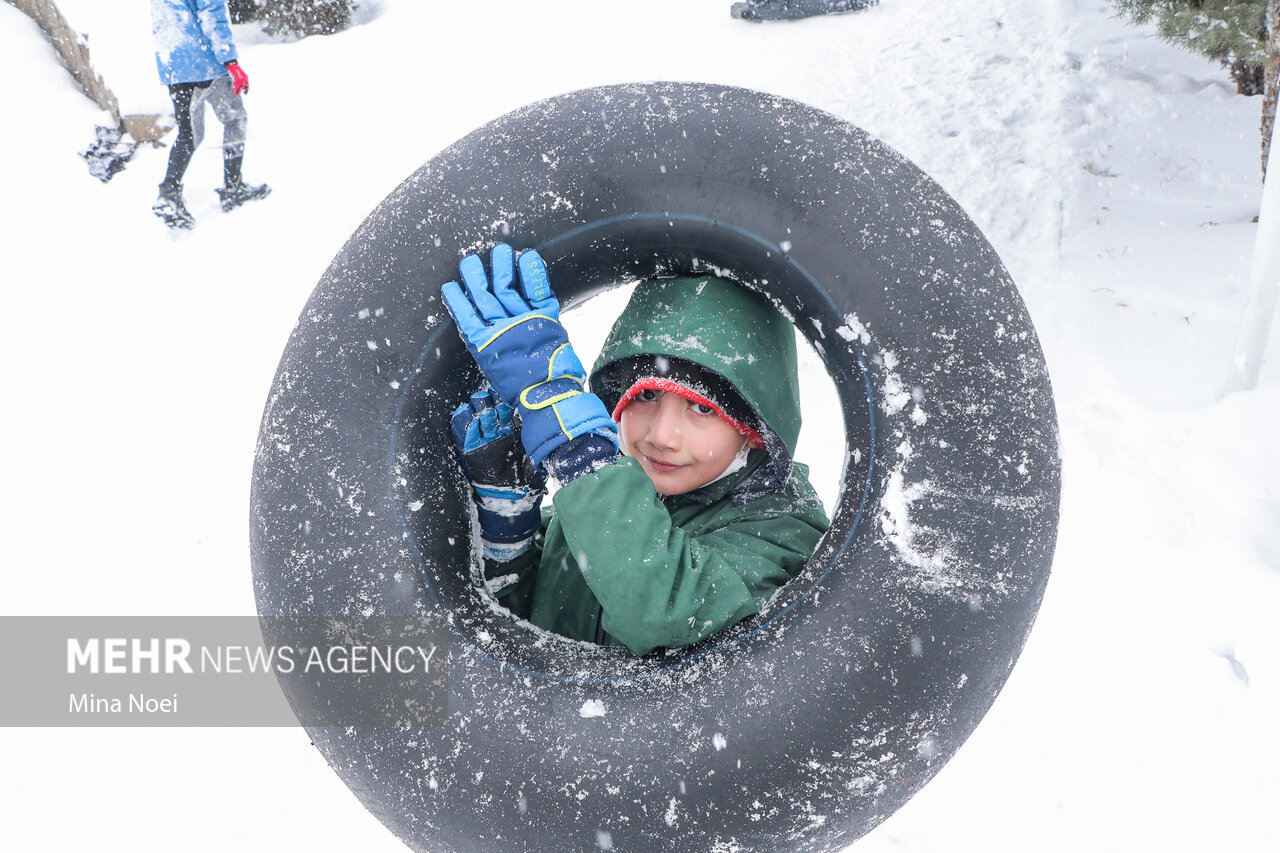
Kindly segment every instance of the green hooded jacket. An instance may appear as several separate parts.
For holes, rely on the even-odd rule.
[[[537,626],[578,640],[625,646],[639,656],[658,648],[687,646],[758,612],[777,588],[800,572],[829,523],[802,465],[791,461],[800,426],[797,363],[793,327],[763,299],[726,280],[704,276],[647,281],[640,284],[611,332],[591,375],[591,387],[610,411],[636,379],[657,373],[681,378],[685,362],[713,372],[713,387],[696,389],[723,404],[763,436],[766,450],[751,450],[744,468],[685,495],[659,495],[638,462],[626,456],[562,487],[543,511],[543,527],[530,549],[508,562],[487,561],[486,577],[502,604]]]

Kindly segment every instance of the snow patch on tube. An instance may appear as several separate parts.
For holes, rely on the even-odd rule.
[[[899,556],[906,564],[921,571],[922,586],[944,587],[949,565],[956,560],[956,555],[946,544],[931,551],[920,547],[921,534],[932,532],[914,524],[911,519],[911,507],[933,490],[928,480],[907,485],[902,468],[898,467],[890,473],[882,502],[879,518],[881,528]]]
[[[904,465],[900,462],[889,474],[878,517],[881,531],[901,561],[915,571],[903,579],[906,583],[919,589],[965,603],[975,610],[980,608],[985,597],[1007,595],[1010,590],[1004,578],[984,578],[981,567],[958,551],[955,546],[955,537],[937,529],[920,524],[913,520],[914,506],[929,499],[953,505],[959,503],[958,496],[938,488],[929,480],[908,483],[904,471]],[[993,498],[994,503],[1006,505],[1019,499]],[[1034,499],[1023,499],[1017,502],[1034,503]]]
[[[954,536],[916,522],[913,517],[917,504],[932,499],[955,504],[957,496],[938,488],[929,479],[911,480],[907,465],[915,455],[908,429],[923,426],[928,420],[920,390],[908,387],[897,371],[902,359],[892,350],[881,348],[873,361],[882,369],[879,393],[880,409],[891,418],[905,413],[906,422],[899,420],[893,431],[897,440],[877,518],[882,533],[902,563],[913,570],[904,580],[908,585],[978,607],[985,596],[1007,592],[1004,581],[983,579],[978,566],[957,551]],[[869,346],[872,341],[871,333],[855,314],[849,313],[834,332],[847,342]]]

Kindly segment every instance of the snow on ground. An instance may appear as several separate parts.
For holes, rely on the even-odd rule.
[[[2,313],[4,614],[250,614],[247,491],[257,424],[279,354],[307,294],[345,238],[379,200],[432,153],[487,120],[536,99],[587,86],[642,79],[691,79],[761,88],[835,112],[896,146],[949,190],[987,233],[1019,283],[1045,347],[1060,409],[1065,475],[1059,549],[1045,604],[1024,656],[988,718],[933,784],[853,849],[861,851],[1272,851],[1280,848],[1280,751],[1272,732],[1280,710],[1280,458],[1273,436],[1280,404],[1275,345],[1258,389],[1219,399],[1248,286],[1258,204],[1258,100],[1238,97],[1223,70],[1114,21],[1104,0],[888,0],[866,13],[759,27],[729,20],[726,0],[665,0],[619,5],[579,0],[447,4],[381,0],[364,4],[364,25],[341,35],[285,45],[239,27],[243,64],[252,79],[247,177],[272,183],[275,194],[228,217],[217,212],[218,150],[206,143],[186,181],[197,230],[170,235],[149,212],[166,152],[147,148],[109,185],[91,179],[78,155],[104,117],[76,91],[26,17],[0,3],[4,192],[0,218],[5,309]],[[0,730],[0,845],[9,850],[402,850],[329,772],[300,729]],[[161,111],[168,100],[153,74],[146,5],[59,0],[127,112]]]

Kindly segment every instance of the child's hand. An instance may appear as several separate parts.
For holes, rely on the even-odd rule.
[[[546,474],[533,466],[520,445],[518,432],[513,420],[513,408],[497,399],[491,388],[473,395],[470,400],[457,408],[451,417],[451,429],[461,468],[471,484],[486,553],[496,559],[505,560],[517,555],[540,528],[540,501],[545,493]]]
[[[545,264],[536,250],[525,250],[519,257],[519,277],[515,275],[515,252],[509,245],[500,243],[493,248],[490,258],[493,281],[492,288],[480,257],[474,254],[465,256],[459,264],[462,286],[452,282],[444,286],[445,301],[464,335],[479,347],[501,329],[494,326],[511,318],[529,314],[539,314],[558,322],[560,306],[550,286]]]
[[[530,486],[541,491],[545,484],[545,476],[532,466],[519,441],[519,434],[513,418],[515,408],[499,400],[492,387],[477,393],[455,410],[451,418],[451,431],[463,472],[477,490],[496,490],[527,491]]]
[[[515,273],[515,254],[508,244],[498,244],[491,252],[492,287],[479,255],[468,255],[460,261],[461,285],[453,281],[442,286],[442,297],[475,360],[504,401],[515,406],[524,390],[555,377],[573,378],[581,389],[586,373],[569,344],[566,332],[558,321],[560,305],[551,290],[544,262],[534,249],[520,254],[518,278]]]
[[[584,391],[586,373],[558,319],[560,306],[550,287],[545,264],[536,251],[524,251],[517,262],[511,246],[499,243],[491,252],[492,286],[479,256],[469,255],[460,262],[461,281],[444,284],[441,295],[473,357],[501,398],[508,404],[517,405],[522,424],[521,441],[534,464],[540,466],[548,453],[577,437],[590,433],[608,437],[616,447],[616,427],[598,398]]]
[[[233,90],[233,94],[238,96],[243,94],[247,94],[249,90],[249,79],[247,74],[239,65],[237,61],[233,60],[224,64],[232,78]]]

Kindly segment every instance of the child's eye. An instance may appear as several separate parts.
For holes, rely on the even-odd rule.
[[[692,408],[697,414],[704,415],[710,415],[715,413],[715,410],[709,406],[697,403],[692,403]]]
[[[636,399],[645,402],[652,402],[658,400],[658,392],[654,389],[642,389],[637,395]]]

